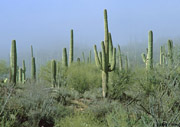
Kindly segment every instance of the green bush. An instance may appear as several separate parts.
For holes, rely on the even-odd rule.
[[[76,90],[81,93],[85,93],[84,92],[89,90],[93,88],[96,88],[101,87],[101,73],[97,68],[95,65],[87,64],[83,64],[82,62],[79,66],[78,64],[73,64],[68,68],[67,73],[67,83],[68,87],[72,88]]]
[[[104,127],[106,126],[99,122],[94,115],[90,113],[76,113],[76,114],[69,116],[68,116],[61,120],[56,122],[56,123],[55,127]]]

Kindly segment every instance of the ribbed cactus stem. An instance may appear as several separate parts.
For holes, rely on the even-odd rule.
[[[51,62],[51,78],[52,86],[55,87],[56,85],[56,62],[57,61],[53,60]]]
[[[163,49],[163,61],[162,59],[163,63],[163,67],[165,67],[166,63],[166,50],[164,45],[162,51]]]
[[[121,53],[120,45],[118,45],[118,52],[119,64],[119,71],[122,71],[123,69],[122,54]]]
[[[109,33],[109,63],[111,63],[113,58],[113,45],[112,40],[111,33]]]
[[[104,30],[105,34],[104,41],[105,49],[106,59],[106,63],[109,63],[109,38],[108,25],[108,20],[107,11],[105,8],[104,13],[104,28],[105,32]],[[106,69],[106,71],[107,71],[107,70]]]
[[[173,41],[172,40],[168,40],[168,66],[171,67],[172,67],[173,63]]]
[[[23,64],[22,73],[22,83],[25,83],[26,79],[26,71],[25,60],[23,60]]]
[[[97,48],[95,44],[94,46],[95,61],[96,65],[99,69],[102,69],[102,64],[101,63],[103,62],[100,62],[100,60],[98,56]],[[102,59],[101,60],[102,61]]]
[[[19,70],[19,83],[22,83],[23,79],[22,81],[22,73],[23,71],[21,67]]]
[[[67,51],[66,48],[63,48],[63,52],[62,61],[62,66],[64,67],[68,67],[67,55]]]
[[[99,58],[101,64],[102,62],[102,52],[100,50],[99,54]]]
[[[85,56],[83,51],[82,54],[83,61],[85,64]]]
[[[71,38],[70,45],[69,58],[69,66],[70,66],[72,62],[73,64],[73,57],[74,53],[73,55],[74,49],[73,48],[74,42],[73,33],[73,29],[71,29]]]
[[[147,53],[147,57],[144,53],[141,54],[143,62],[146,64],[146,70],[149,71],[153,69],[153,32],[151,31],[149,31],[148,40],[148,49],[146,49]]]
[[[32,57],[31,68],[31,77],[32,81],[35,81],[36,79],[36,68],[35,57]]]
[[[10,82],[16,84],[16,80],[17,68],[17,56],[16,41],[14,40],[12,40],[11,48],[10,57]]]
[[[148,42],[148,48],[147,61],[147,70],[149,70],[149,71],[153,69],[153,32],[151,31],[149,31]]]

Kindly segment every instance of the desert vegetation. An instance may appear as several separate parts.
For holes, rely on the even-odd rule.
[[[153,37],[153,31],[151,30],[147,33],[148,37],[148,47],[144,50],[147,53],[142,53],[140,57],[142,57],[141,61],[143,64],[137,66],[135,61],[130,61],[127,54],[122,51],[119,44],[116,48],[113,44],[112,36],[108,27],[108,16],[106,8],[104,11],[104,41],[101,42],[101,51],[98,51],[96,45],[88,50],[89,54],[85,55],[83,51],[76,59],[74,56],[74,41],[73,28],[70,32],[70,47],[68,52],[67,47],[62,47],[63,51],[61,60],[57,60],[53,59],[41,66],[38,71],[36,67],[36,57],[33,52],[33,46],[30,46],[31,56],[31,72],[30,76],[27,76],[26,61],[22,60],[22,67],[17,64],[17,53],[16,40],[12,40],[10,55],[10,65],[1,59],[0,63],[0,126],[3,127],[61,127],[147,127],[170,126],[179,126],[180,116],[180,75],[179,56],[180,51],[177,45],[174,45],[172,40],[169,40],[160,47],[159,54],[154,54]],[[153,58],[158,57],[158,61]]]

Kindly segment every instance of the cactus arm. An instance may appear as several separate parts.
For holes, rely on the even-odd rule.
[[[100,50],[99,55],[100,64],[102,64],[102,52]]]
[[[102,67],[99,59],[96,45],[94,45],[94,49],[95,59],[96,66],[101,69],[102,69]]]
[[[116,66],[116,48],[113,48],[113,57],[111,65],[111,70],[109,71],[114,71]]]
[[[146,63],[146,56],[143,52],[141,55],[141,56],[144,63]]]
[[[113,47],[112,40],[111,33],[109,33],[109,63],[111,63],[113,59]]]

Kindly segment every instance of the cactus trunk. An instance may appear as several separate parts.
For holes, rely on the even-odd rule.
[[[36,79],[36,68],[35,59],[36,58],[32,57],[31,68],[31,77],[32,81],[35,81]]]
[[[51,62],[51,78],[52,86],[55,87],[56,85],[56,62],[57,61],[53,60]]]
[[[71,30],[71,38],[70,45],[69,58],[69,67],[73,62],[73,49],[74,51],[73,46],[74,41],[73,36],[73,30]]]
[[[16,80],[17,68],[17,56],[16,41],[14,40],[13,39],[11,47],[10,60],[10,82],[16,84]]]
[[[172,40],[168,40],[168,66],[171,67],[172,67],[173,63],[173,44]]]
[[[153,69],[153,32],[151,31],[149,31],[148,42],[148,48],[147,61],[147,68],[149,71]]]
[[[67,51],[66,48],[63,48],[63,52],[62,61],[62,66],[64,67],[68,67],[67,55]]]

